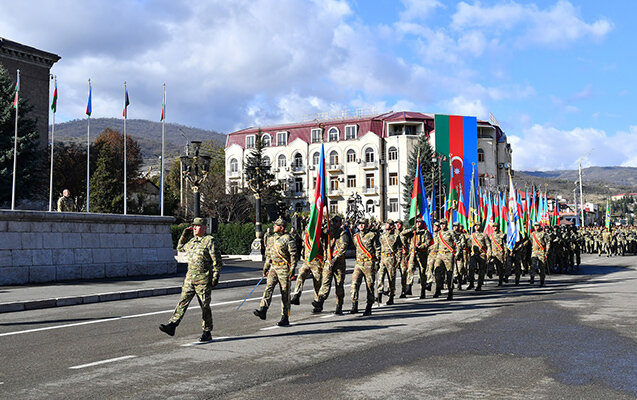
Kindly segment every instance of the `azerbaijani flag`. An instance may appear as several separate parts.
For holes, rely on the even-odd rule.
[[[164,121],[165,117],[165,95],[162,102],[162,106],[161,115],[160,121]]]
[[[559,204],[556,198],[554,202],[554,206],[553,213],[551,219],[551,226],[554,226],[559,225]]]
[[[15,89],[14,99],[13,104],[13,108],[17,108],[18,106],[19,97],[20,85],[20,81],[19,70],[18,72],[17,79]]]
[[[89,93],[87,106],[86,110],[86,114],[90,117],[90,116],[92,112],[92,88],[89,81]]]
[[[307,229],[308,235],[311,241],[311,245],[307,257],[308,262],[314,260],[318,253],[320,245],[321,234],[323,219],[324,207],[327,207],[327,202],[326,191],[327,183],[325,165],[325,159],[324,146],[322,143],[319,163],[319,167],[317,173],[317,180],[315,188],[315,194],[314,203],[312,206]]]
[[[57,83],[56,81],[55,86],[51,107],[51,110],[54,112],[52,113],[56,113],[57,105],[58,92],[57,87]]]
[[[430,232],[433,232],[430,212],[428,203],[425,192],[425,188],[420,163],[420,152],[418,152],[417,166],[412,189],[412,196],[410,204],[410,209],[409,218],[410,224],[414,225],[417,218],[421,218],[424,222]]]
[[[468,213],[469,222],[468,226],[471,228],[480,223],[480,217],[478,209],[478,203],[476,197],[476,192],[475,183],[474,179],[471,179],[470,195],[469,200],[469,215]],[[468,228],[466,232],[471,232]]]
[[[462,190],[462,187],[460,187],[460,197],[458,205],[457,217],[458,221],[463,228],[468,232],[470,232],[469,228],[470,224],[466,209],[464,203],[464,199]]]
[[[123,117],[126,118],[127,118],[127,108],[130,103],[127,89],[125,89],[125,97],[123,113]]]
[[[465,199],[470,199],[469,193],[471,185],[467,184],[465,180],[470,178],[477,179],[477,176],[473,176],[473,167],[478,165],[477,152],[478,147],[477,142],[477,117],[445,115],[436,114],[434,117],[435,151],[444,156],[448,156],[447,160],[442,162],[441,168],[444,184],[456,191],[461,186],[465,192],[463,194]],[[454,199],[458,199],[457,195]]]
[[[487,235],[491,236],[494,231],[493,210],[493,203],[491,198],[489,198],[487,206],[487,212],[485,218],[485,222],[484,233]]]

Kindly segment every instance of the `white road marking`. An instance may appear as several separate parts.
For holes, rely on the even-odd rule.
[[[80,369],[104,364],[109,363],[120,361],[137,357],[137,356],[133,355],[130,355],[126,356],[120,357],[99,361],[91,363],[85,364],[69,367],[69,369]]]
[[[182,343],[181,347],[189,347],[207,344],[217,341],[218,341],[231,338],[228,336],[224,336],[222,337],[213,337],[211,341],[205,342],[198,342],[200,341],[183,344]]]
[[[322,319],[330,318],[335,316],[335,314],[331,313],[320,317]]]
[[[272,326],[259,329],[262,331],[266,331],[281,328],[280,326],[276,325]],[[290,322],[289,327],[296,325],[295,323],[291,323]]]

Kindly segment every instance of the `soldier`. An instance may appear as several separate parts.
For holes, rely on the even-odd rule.
[[[469,246],[471,257],[470,255],[469,272],[469,286],[466,288],[469,290],[474,288],[475,273],[478,272],[478,283],[475,289],[477,291],[481,291],[487,267],[487,260],[492,256],[490,242],[485,234],[482,233],[482,227],[479,223],[474,226],[474,232],[470,235]]]
[[[396,221],[396,228],[400,235],[402,246],[401,254],[399,263],[399,267],[401,274],[401,293],[400,298],[406,298],[407,296],[412,294],[412,289],[414,272],[409,260],[410,248],[411,244],[409,240],[413,230],[411,229],[403,229],[403,225],[402,221]]]
[[[366,316],[371,315],[371,310],[374,300],[374,283],[380,251],[375,235],[368,229],[368,221],[362,218],[358,223],[359,232],[354,235],[354,242],[356,249],[356,262],[352,278],[351,292],[352,306],[350,313],[354,314],[358,312],[358,307],[359,291],[362,279],[365,279],[367,292],[367,303],[365,311],[363,315]]]
[[[204,218],[195,218],[191,227],[184,229],[177,245],[178,251],[187,251],[188,269],[182,288],[181,298],[168,324],[160,324],[159,329],[173,337],[176,328],[182,319],[192,299],[196,294],[202,313],[202,324],[203,332],[200,338],[201,342],[210,341],[213,327],[212,315],[210,306],[211,300],[211,290],[217,285],[222,266],[221,254],[213,236],[206,234],[206,225]]]
[[[604,228],[604,229],[601,235],[602,241],[602,245],[600,248],[600,255],[602,251],[606,254],[607,258],[611,256],[611,250],[612,234],[610,230],[610,228]]]
[[[285,232],[285,222],[280,216],[274,223],[273,229],[274,233],[269,239],[268,247],[266,251],[267,258],[264,267],[263,276],[267,278],[267,283],[259,309],[254,310],[254,315],[264,320],[266,319],[267,311],[271,303],[274,288],[278,283],[281,293],[281,320],[276,324],[279,326],[289,326],[289,321],[290,303],[289,292],[290,280],[295,274],[297,263],[297,249],[293,238]]]
[[[332,277],[335,281],[336,303],[336,309],[333,314],[341,315],[344,298],[344,284],[346,272],[346,265],[345,258],[349,243],[349,237],[346,231],[341,228],[342,219],[338,216],[332,217],[330,226],[331,232],[329,236],[328,249],[328,255],[331,251],[331,258],[328,262],[327,268],[324,266],[321,286],[317,300],[312,303],[315,309],[322,309],[324,301],[327,299],[331,287]]]
[[[438,251],[438,233],[440,230],[440,225],[438,221],[433,224],[433,240],[428,248],[428,254],[426,272],[427,281],[426,284],[426,290],[431,291],[433,284],[435,280],[434,271],[434,266]]]
[[[409,240],[410,242],[409,264],[413,270],[418,269],[420,284],[420,298],[424,300],[426,291],[426,283],[428,278],[427,273],[427,268],[428,250],[431,243],[431,236],[426,228],[423,220],[417,218],[415,221],[415,228],[411,229],[405,236],[405,240]]]
[[[396,276],[396,270],[399,258],[399,255],[402,250],[402,243],[400,237],[395,231],[394,222],[390,219],[385,224],[385,231],[379,236],[381,257],[380,262],[380,267],[378,273],[378,293],[377,301],[382,304],[382,295],[384,293],[384,277],[387,275],[389,286],[387,305],[393,305],[394,303]]]
[[[455,277],[454,278],[457,282],[458,290],[462,290],[462,285],[466,276],[467,272],[467,266],[465,263],[465,254],[467,253],[468,249],[467,237],[464,232],[462,226],[458,222],[454,222],[453,227],[453,232],[456,236],[456,241],[458,245],[458,256],[455,261],[454,272]]]
[[[62,196],[58,199],[57,206],[57,211],[60,212],[74,212],[76,211],[76,207],[74,201],[71,199],[70,194],[71,196],[70,190],[64,188],[63,192],[63,196]]]
[[[519,285],[520,278],[522,271],[528,271],[528,253],[530,245],[529,237],[525,236],[516,242],[510,256],[510,263],[513,274],[515,274],[515,286]]]
[[[299,305],[304,283],[307,277],[311,274],[313,280],[314,292],[314,301],[318,301],[319,291],[321,287],[325,254],[325,248],[324,244],[326,239],[321,231],[318,241],[318,252],[312,261],[308,260],[312,245],[309,231],[305,231],[303,243],[304,243],[304,265],[300,268],[296,284],[295,291],[290,303],[294,305]],[[319,313],[322,311],[322,307],[319,308],[315,307],[312,313]]]
[[[488,261],[495,267],[496,272],[498,275],[498,286],[502,286],[507,271],[505,271],[505,256],[506,258],[505,249],[507,248],[506,243],[506,235],[500,232],[498,225],[494,226],[493,232],[489,237],[491,244],[491,254]],[[481,287],[480,279],[477,287]]]
[[[534,280],[535,272],[538,271],[540,276],[540,286],[544,286],[546,271],[547,254],[550,249],[550,242],[547,236],[542,232],[542,228],[539,223],[535,223],[534,229],[531,233],[532,252],[530,274],[530,284],[534,284]]]
[[[443,284],[446,282],[448,289],[448,293],[447,300],[453,300],[453,272],[455,263],[459,250],[453,233],[448,228],[448,223],[446,219],[440,219],[441,230],[437,232],[437,253],[434,265],[434,271],[436,278],[436,290],[433,296],[435,298],[440,296]]]

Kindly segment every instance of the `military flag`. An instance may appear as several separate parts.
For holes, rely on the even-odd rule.
[[[19,69],[18,71],[16,83],[14,94],[13,108],[16,108],[17,110],[19,100],[20,82]]]
[[[507,247],[512,250],[516,242],[520,240],[520,233],[518,223],[519,217],[516,197],[516,193],[511,176],[509,176],[509,188],[508,209],[507,240]]]
[[[325,165],[325,159],[324,146],[322,143],[317,174],[317,180],[315,188],[315,195],[314,202],[311,209],[307,230],[311,243],[307,259],[308,261],[312,261],[318,254],[320,243],[324,209],[327,205],[326,189],[327,183]]]
[[[463,195],[462,186],[459,186],[459,192],[460,198],[459,198],[457,214],[457,220],[464,229],[468,232],[470,232],[470,224],[466,209],[464,203],[464,199]]]
[[[468,225],[470,229],[466,229],[469,233],[471,228],[480,223],[480,215],[478,207],[478,203],[476,197],[476,191],[474,175],[475,175],[475,168],[472,171],[472,177],[470,185],[469,196],[469,208],[468,215],[469,223]]]
[[[55,79],[55,85],[52,102],[51,107],[52,112],[55,114],[57,109],[58,90],[57,87],[57,82]]]

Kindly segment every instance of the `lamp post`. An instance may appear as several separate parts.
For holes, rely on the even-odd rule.
[[[255,238],[251,246],[251,256],[262,256],[263,254],[262,249],[264,248],[261,218],[261,195],[264,190],[269,187],[272,181],[272,176],[269,172],[269,167],[264,167],[261,165],[257,165],[250,172],[245,175],[249,176],[247,180],[247,186],[253,193],[255,200]]]
[[[362,202],[362,198],[359,193],[354,193],[347,199],[347,219],[354,221],[355,225],[357,220],[363,216],[362,206],[363,206]]]
[[[192,141],[193,155],[183,155],[180,157],[183,175],[190,183],[192,187],[194,204],[193,206],[195,218],[200,217],[200,196],[199,187],[204,182],[208,175],[210,163],[210,156],[206,155],[200,155],[201,141]]]

